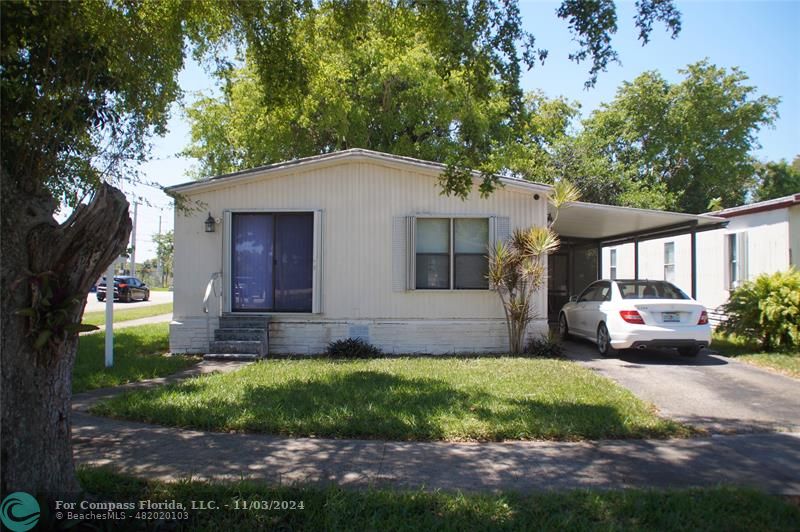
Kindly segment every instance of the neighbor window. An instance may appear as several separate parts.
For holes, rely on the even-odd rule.
[[[733,233],[726,236],[727,260],[727,273],[728,288],[732,290],[748,279],[748,266],[747,262],[748,252],[748,236],[746,232]]]
[[[488,289],[488,264],[489,220],[485,218],[416,218],[416,289]]]
[[[664,243],[664,280],[671,282],[674,282],[675,278],[675,246],[674,242]]]
[[[617,279],[617,250],[612,249],[610,252],[610,279],[614,280]]]

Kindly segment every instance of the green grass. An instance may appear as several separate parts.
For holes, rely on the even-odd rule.
[[[122,310],[115,309],[113,315],[113,323],[115,323],[137,319],[165,314],[173,312],[173,302],[149,306]],[[105,311],[99,311],[97,312],[90,312],[83,315],[82,323],[96,325],[105,325]]]
[[[188,356],[165,356],[169,348],[167,323],[126,328],[114,332],[114,367],[104,368],[104,352],[105,334],[84,335],[80,337],[77,356],[73,374],[73,393],[94,389],[116,386],[130,382],[163,376],[182,370],[197,362],[200,358]]]
[[[180,502],[189,507],[192,501],[214,501],[222,509],[214,511],[189,511],[189,520],[162,524],[161,530],[329,530],[333,531],[390,530],[571,530],[645,530],[660,531],[685,530],[754,531],[758,530],[785,531],[796,530],[800,519],[800,509],[783,499],[753,490],[726,487],[666,491],[644,490],[594,491],[582,490],[521,495],[516,493],[472,494],[415,491],[359,490],[311,486],[278,487],[247,481],[220,483],[185,481],[169,483],[147,481],[99,469],[79,469],[79,477],[85,490],[97,500],[119,502],[127,501]],[[232,510],[238,501],[239,506],[258,501],[294,501],[296,506],[302,502],[303,510]],[[142,529],[144,524],[130,518],[112,523],[115,529]]]
[[[727,336],[716,334],[711,347],[724,356],[729,357],[778,372],[791,377],[800,378],[800,352],[777,352],[771,353],[761,352],[759,346],[735,336]]]
[[[683,436],[691,429],[655,415],[652,408],[618,385],[574,363],[565,360],[518,358],[402,358],[392,359],[334,361],[322,360],[271,360],[254,364],[233,373],[203,376],[169,386],[122,395],[94,407],[97,414],[168,425],[218,431],[241,431],[303,436],[405,440],[488,441],[538,439],[565,440]]]

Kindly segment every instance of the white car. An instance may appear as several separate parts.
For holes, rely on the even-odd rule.
[[[572,335],[595,341],[602,356],[612,356],[616,350],[658,347],[676,348],[683,356],[696,356],[700,350],[711,344],[711,330],[705,308],[669,282],[650,280],[600,280],[591,284],[577,297],[573,296],[562,308],[559,315],[559,333],[564,340]]]

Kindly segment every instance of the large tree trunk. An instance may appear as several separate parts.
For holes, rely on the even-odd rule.
[[[2,296],[0,321],[2,438],[2,493],[24,491],[51,499],[77,493],[79,488],[73,463],[71,441],[71,386],[78,339],[77,333],[65,331],[64,326],[80,322],[89,288],[107,267],[126,247],[131,226],[126,199],[120,191],[109,185],[102,185],[89,204],[78,208],[69,220],[59,226],[53,218],[55,203],[52,198],[33,196],[18,189],[15,182],[2,172],[2,262],[0,266],[0,288]],[[42,326],[42,320],[53,313],[55,307],[67,308],[66,319],[57,320],[55,325]],[[34,342],[43,329],[53,331],[48,341],[38,349]],[[32,309],[39,315],[38,325],[30,316],[18,314],[21,309]],[[46,282],[53,288],[53,294],[49,302],[41,297]]]

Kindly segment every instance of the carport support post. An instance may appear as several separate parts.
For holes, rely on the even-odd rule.
[[[602,255],[603,247],[602,242],[597,242],[597,274],[596,279],[603,279],[603,264]]]
[[[113,366],[113,312],[114,290],[114,261],[109,266],[106,272],[105,323],[105,367],[109,368]]]
[[[697,232],[695,227],[693,227],[690,234],[690,245],[691,267],[691,297],[696,300],[697,298],[697,275],[696,252],[696,234]]]
[[[637,237],[634,241],[634,279],[637,280],[639,279],[639,241]]]

